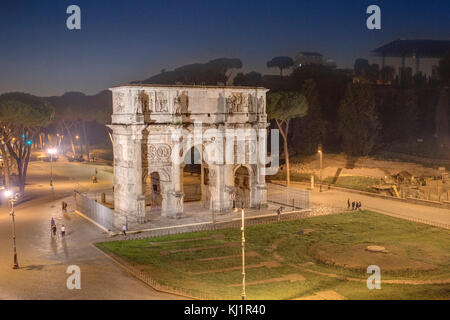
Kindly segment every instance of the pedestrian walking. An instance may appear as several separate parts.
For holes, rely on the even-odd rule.
[[[362,205],[361,201],[359,201],[358,206],[358,207],[361,212],[362,208],[361,210]]]
[[[281,219],[281,215],[282,207],[279,207],[277,210],[277,221],[280,221]]]
[[[352,204],[352,211],[355,210],[355,201],[353,201]]]
[[[61,235],[63,239],[65,236],[66,230],[64,225],[62,225],[61,230]]]
[[[348,207],[348,211],[350,209],[351,205],[350,199],[348,199],[347,203]]]
[[[51,220],[51,224],[50,228],[51,234],[52,237],[56,236],[56,224],[54,219],[52,216]]]
[[[122,233],[125,237],[127,235],[126,232],[127,230],[126,225],[123,225],[122,229]]]

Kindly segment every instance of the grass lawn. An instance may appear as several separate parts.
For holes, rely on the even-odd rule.
[[[446,230],[365,211],[310,218],[294,221],[246,227],[246,263],[247,299],[291,299],[314,295],[319,292],[331,290],[348,299],[450,299],[450,283],[420,284],[424,280],[437,282],[450,279],[450,233]],[[139,267],[161,283],[215,295],[225,299],[240,299],[241,266],[240,229],[225,229],[160,237],[151,239],[97,243],[98,247],[108,253],[116,255]],[[366,284],[368,266],[373,264],[381,267],[381,290],[368,290]],[[365,249],[369,245],[385,246],[387,252],[370,252]],[[414,283],[388,283],[390,280],[408,280]],[[288,281],[292,275],[298,276],[297,281]],[[299,230],[304,230],[303,234],[298,234]]]

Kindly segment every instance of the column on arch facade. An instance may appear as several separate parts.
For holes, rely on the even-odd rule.
[[[113,227],[120,230],[123,225],[129,226],[145,222],[145,197],[143,193],[142,172],[142,131],[146,126],[142,124],[130,124],[128,125],[118,124],[108,126],[113,130],[114,168],[114,212]]]

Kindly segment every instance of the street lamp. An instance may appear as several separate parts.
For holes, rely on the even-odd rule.
[[[53,186],[53,172],[52,168],[53,164],[53,155],[57,153],[57,150],[53,148],[51,149],[49,149],[48,152],[50,155],[51,169],[50,186]]]
[[[12,218],[13,228],[13,240],[14,258],[14,262],[13,269],[19,269],[19,266],[17,257],[16,242],[15,221],[14,203],[18,200],[18,195],[7,189],[4,193],[5,197],[8,198],[10,206],[10,214]]]
[[[241,243],[242,249],[242,300],[246,300],[246,290],[245,271],[245,240],[244,223],[245,219],[244,218],[244,209],[242,206],[241,211],[241,217],[242,223],[241,227],[242,235]]]
[[[320,185],[319,192],[322,192],[322,173],[323,159],[323,155],[322,146],[323,145],[319,144],[318,149],[318,151],[320,159],[320,171],[319,175]]]
[[[80,140],[80,136],[78,135],[76,135],[75,138],[77,140],[79,148],[81,154],[83,153],[82,150],[81,142]]]

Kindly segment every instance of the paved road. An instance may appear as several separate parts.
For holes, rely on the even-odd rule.
[[[414,204],[392,200],[379,198],[333,189],[322,192],[318,192],[318,188],[311,193],[311,204],[313,208],[320,208],[329,209],[335,212],[341,212],[347,210],[347,198],[351,201],[361,201],[363,208],[384,214],[409,219],[414,219],[427,221],[431,223],[450,225],[450,210]],[[293,187],[305,188],[305,186],[300,184],[292,184]]]
[[[48,185],[47,164],[39,163],[32,163],[29,182],[33,184],[27,187],[34,200],[19,205],[16,211],[16,225],[18,254],[20,270],[12,270],[12,257],[11,219],[5,207],[0,208],[0,299],[179,299],[179,297],[155,291],[140,281],[132,277],[91,245],[92,241],[102,236],[101,230],[91,224],[74,213],[62,214],[60,208],[60,201],[49,202],[52,196],[51,191]],[[56,175],[55,188],[55,199],[65,194],[71,194],[75,184],[84,183],[83,188],[92,189],[87,181],[94,169],[86,165],[63,163],[58,163],[55,170]],[[81,290],[67,290],[66,281],[69,276],[66,272],[68,265],[78,265],[81,269]],[[58,226],[65,225],[67,229],[67,235],[65,239],[52,239],[49,232],[51,216],[56,219]],[[105,172],[98,174],[105,179],[105,184],[109,183]],[[80,181],[70,179],[67,174],[76,175]]]

